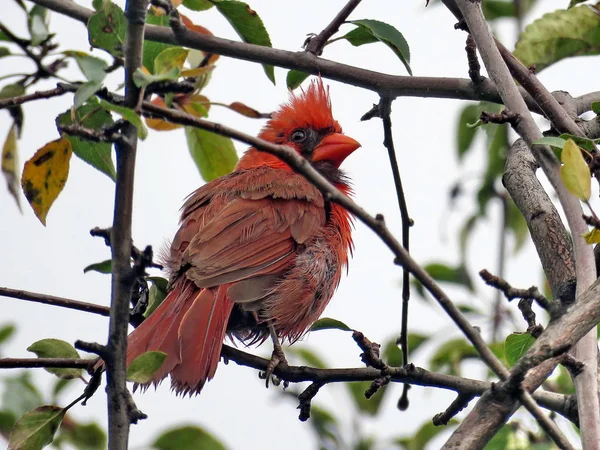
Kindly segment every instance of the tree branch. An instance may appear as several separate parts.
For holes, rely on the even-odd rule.
[[[306,51],[318,56],[322,54],[323,49],[329,39],[338,31],[340,27],[362,0],[349,0],[348,2],[325,29],[320,33],[310,39],[306,47]]]
[[[476,396],[481,395],[493,386],[490,382],[431,372],[424,369],[410,365],[406,367],[386,367],[386,373],[390,375],[391,381],[440,388],[454,391],[460,394]],[[278,365],[273,372],[279,379],[290,382],[319,382],[326,383],[364,381],[373,381],[381,378],[381,370],[369,367],[363,368],[347,368],[323,369],[300,366]],[[31,292],[2,288],[0,295],[72,309],[74,304],[78,304],[77,310],[109,317],[110,311],[109,307]],[[42,358],[0,358],[0,368],[11,368],[66,367],[85,368],[94,360]],[[577,412],[569,400],[569,396],[543,391],[534,394],[535,400],[543,407],[558,413],[572,421],[577,419]],[[233,361],[237,364],[263,371],[267,368],[269,360],[223,344],[221,355],[225,361]],[[39,300],[48,298],[47,302]],[[23,294],[11,295],[18,292]]]
[[[252,62],[299,70],[373,91],[387,97],[408,96],[428,98],[450,98],[468,100],[482,100],[501,103],[496,86],[489,80],[483,80],[476,90],[469,79],[426,77],[396,76],[363,69],[317,57],[309,52],[293,52],[224,39],[192,32],[186,29],[176,36],[170,28],[148,25],[145,31],[145,37],[149,40],[171,44],[178,44],[186,47]],[[84,23],[95,12],[74,2],[64,0],[29,0],[35,3]],[[525,91],[520,89],[532,111],[541,112],[538,106]]]
[[[442,0],[455,13],[457,5],[476,43],[490,77],[496,84],[507,108],[520,116],[515,127],[531,148],[533,142],[542,137],[541,133],[537,127],[512,79],[511,75],[501,56],[495,41],[482,14],[480,3],[466,0]],[[559,164],[551,150],[544,146],[532,146],[532,152],[556,191],[564,210],[573,236],[575,253],[578,297],[588,288],[595,278],[595,270],[592,250],[581,236],[587,228],[581,218],[582,214],[580,202],[568,192],[561,181],[558,169]],[[595,334],[591,333],[578,347],[586,355],[577,357],[589,363],[584,373],[575,379],[578,389],[578,400],[582,430],[586,430],[583,436],[584,448],[596,448],[600,439],[600,414],[597,395],[588,395],[593,384],[593,392],[597,393],[596,379],[597,367],[596,362],[597,346]],[[465,430],[475,436],[474,429],[466,419],[455,432],[446,445],[450,446],[459,441],[464,446]],[[488,440],[478,439],[478,442],[471,442],[472,448],[481,448]],[[580,383],[585,380],[586,390]],[[491,428],[497,430],[500,424]]]
[[[61,83],[58,83],[56,88],[44,91],[38,91],[30,94],[13,97],[4,99],[0,99],[0,110],[16,106],[31,101],[41,99],[46,99],[63,95],[69,91],[64,89]]]
[[[0,369],[27,368],[80,368],[88,370],[97,362],[97,358],[91,359],[56,358],[0,358]],[[93,307],[97,305],[89,305]]]
[[[132,244],[131,230],[135,164],[137,145],[137,129],[128,122],[123,129],[123,138],[115,143],[117,170],[113,223],[111,233],[112,267],[112,293],[108,343],[105,353],[109,423],[109,439],[108,446],[110,450],[127,450],[130,423],[144,417],[134,406],[126,386],[126,361],[129,314],[129,303],[136,275],[130,263]],[[141,65],[145,23],[148,0],[127,0],[125,14],[127,21],[127,36],[125,46],[125,106],[135,109],[138,103],[140,92],[133,80],[133,74]]]

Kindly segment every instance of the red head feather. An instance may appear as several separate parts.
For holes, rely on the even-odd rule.
[[[302,90],[300,96],[290,93],[290,100],[279,108],[257,136],[272,143],[296,146],[290,142],[290,136],[293,131],[298,128],[331,129],[335,133],[341,133],[342,129],[338,122],[333,118],[330,99],[328,90],[324,86],[321,77],[313,80],[306,91]],[[266,165],[278,168],[289,168],[285,163],[273,155],[250,148],[237,164],[237,169],[246,169]]]

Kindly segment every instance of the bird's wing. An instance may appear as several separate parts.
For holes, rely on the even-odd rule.
[[[232,291],[233,301],[251,301],[259,297],[292,262],[296,255],[297,247],[310,239],[318,229],[326,223],[323,196],[301,176],[282,170],[266,168],[260,168],[235,173],[208,185],[195,192],[186,202],[182,218],[182,225],[173,242],[171,260],[178,260],[181,271],[199,287],[208,287],[248,280],[254,280]]]

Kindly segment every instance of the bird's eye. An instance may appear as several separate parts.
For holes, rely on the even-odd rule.
[[[301,142],[305,140],[307,136],[307,134],[304,130],[300,129],[296,129],[298,130],[293,131],[290,138],[292,142]]]

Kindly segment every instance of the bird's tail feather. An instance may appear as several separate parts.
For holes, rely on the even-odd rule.
[[[229,317],[234,304],[225,295],[226,287],[199,289],[189,280],[175,286],[155,311],[139,326],[131,334],[128,339],[127,363],[128,367],[136,357],[147,351],[162,351],[168,355],[159,370],[155,373],[151,382],[157,385],[170,373],[173,388],[177,393],[188,394],[199,393],[206,381],[212,379],[217,367]]]

